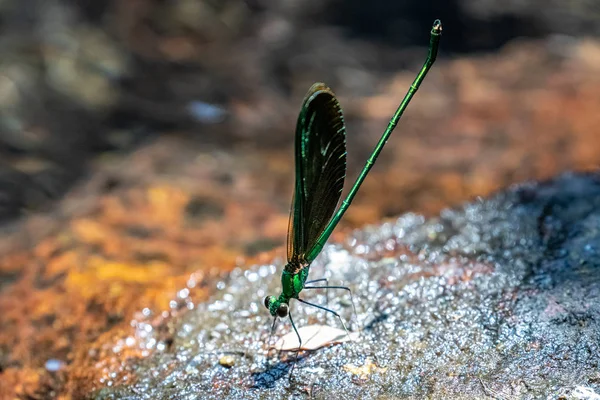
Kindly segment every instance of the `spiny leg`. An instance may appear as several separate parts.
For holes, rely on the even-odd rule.
[[[347,287],[343,286],[305,286],[304,289],[339,289],[348,291],[351,298],[351,303],[353,308],[353,312],[357,322],[358,324],[358,317],[353,299],[353,297],[351,289]],[[359,332],[360,330],[360,325],[359,327]],[[311,282],[306,282],[309,283]]]
[[[297,362],[299,352],[301,348],[302,342],[301,336],[300,335],[294,323],[290,312],[288,315],[290,319],[291,324],[298,338],[299,342],[298,348],[295,353],[295,357],[293,365],[290,371],[290,373],[289,377],[291,378],[292,374],[293,371]]]
[[[326,306],[328,307],[329,296],[328,295],[328,278],[319,278],[321,279],[312,280],[305,282],[305,285],[312,284],[319,282],[325,282],[326,286],[318,287],[308,287],[311,288],[324,288],[326,289],[325,293],[326,297]],[[305,288],[307,288],[306,285]]]
[[[340,321],[345,331],[349,339],[350,337],[349,332],[343,320],[340,315],[336,312],[332,310],[325,307],[308,302],[299,298],[297,300],[303,303],[320,309],[331,313],[337,317]]]

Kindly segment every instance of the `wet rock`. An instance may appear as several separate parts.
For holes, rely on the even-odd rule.
[[[357,315],[341,304],[346,291],[329,290],[329,307],[340,314],[351,331],[361,330],[359,340],[301,353],[289,380],[295,353],[267,351],[272,319],[261,303],[264,295],[278,293],[281,259],[274,265],[260,265],[235,269],[226,280],[215,282],[218,294],[172,322],[175,338],[168,351],[157,351],[134,365],[135,383],[99,390],[92,395],[98,398],[188,398],[274,399],[296,397],[330,398],[333,393],[344,398],[416,397],[441,398],[455,397],[552,398],[600,394],[598,371],[600,349],[600,176],[567,174],[545,183],[521,185],[487,199],[479,199],[458,209],[444,211],[438,218],[428,219],[409,213],[394,222],[357,231],[342,245],[329,245],[311,267],[311,278],[328,277],[330,284],[347,285],[352,291]],[[339,321],[321,310],[292,302],[290,311],[297,326],[324,324],[338,327]],[[302,298],[320,305],[326,302],[324,290],[304,290]],[[224,352],[237,353],[236,368],[224,370],[218,363]],[[281,336],[291,331],[288,319],[277,324],[274,335]]]

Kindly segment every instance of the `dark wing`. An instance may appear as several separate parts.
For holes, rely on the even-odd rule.
[[[331,89],[321,83],[315,83],[309,90],[304,100],[297,123],[295,146],[296,170],[296,183],[291,207],[288,231],[287,255],[289,268],[295,270],[304,262],[305,255],[312,248],[332,217],[338,203],[343,187],[346,170],[346,156],[345,127],[341,108]]]

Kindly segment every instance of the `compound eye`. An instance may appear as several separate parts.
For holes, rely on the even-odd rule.
[[[287,304],[286,303],[283,303],[278,307],[277,311],[277,315],[281,318],[283,318],[287,316],[289,311],[289,308]]]
[[[271,300],[273,296],[266,296],[264,300],[264,304],[267,309],[271,308],[270,307]]]

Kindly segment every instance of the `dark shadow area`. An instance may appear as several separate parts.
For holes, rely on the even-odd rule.
[[[444,26],[444,40],[443,53],[464,53],[496,50],[511,40],[518,37],[539,37],[548,33],[536,20],[527,16],[509,15],[496,15],[486,19],[477,18],[464,11],[461,2],[457,0],[446,1],[422,2],[415,1],[403,2],[384,0],[369,1],[367,7],[362,0],[331,1],[327,14],[333,23],[346,29],[352,37],[378,41],[394,47],[423,46],[423,32],[427,32],[435,18],[442,19]]]
[[[273,365],[267,365],[267,369],[261,372],[256,372],[251,374],[251,387],[257,389],[272,388],[276,382],[283,378],[288,378],[294,363],[286,361],[279,361]],[[296,362],[299,363],[308,355],[301,355],[299,354]]]

